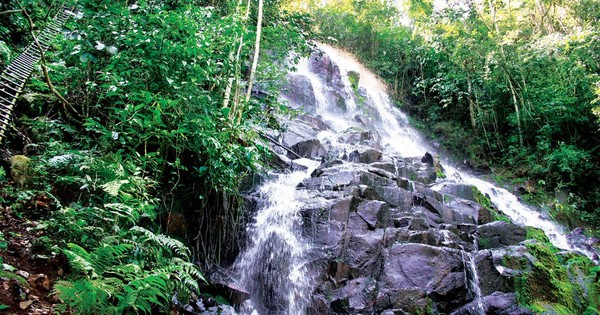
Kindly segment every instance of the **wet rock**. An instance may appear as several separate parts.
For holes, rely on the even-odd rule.
[[[344,85],[342,81],[342,77],[340,71],[339,66],[331,61],[331,58],[327,55],[319,51],[316,51],[310,56],[309,61],[309,69],[323,79],[324,79],[327,84],[339,90],[343,90]]]
[[[477,203],[473,201],[457,198],[455,198],[446,205],[455,212],[459,216],[462,218],[460,221],[465,223],[469,223],[484,224],[492,222],[494,220],[493,215],[490,211]]]
[[[448,195],[452,198],[457,197],[468,200],[475,201],[476,203],[475,192],[476,188],[470,185],[458,183],[447,182],[442,184],[441,188],[437,191],[441,193],[441,194]]]
[[[522,226],[502,221],[495,221],[478,227],[476,232],[478,237],[477,240],[479,248],[483,249],[492,248],[497,248],[503,246],[515,245],[526,239],[526,229]]]
[[[582,249],[586,251],[586,256],[594,261],[598,262],[600,254],[598,247],[600,244],[600,239],[593,237],[585,235],[585,230],[582,228],[577,228],[567,234],[567,239],[569,243],[573,247]]]
[[[374,162],[370,164],[370,167],[375,168],[381,169],[390,173],[394,174],[394,177],[397,177],[397,171],[396,167],[392,161],[382,161],[380,162]]]
[[[309,113],[314,113],[316,110],[316,99],[313,87],[311,82],[309,78],[303,75],[290,75],[289,80],[287,86],[283,88],[283,95],[287,97],[293,107],[297,108],[301,108],[305,111]]]
[[[363,229],[351,227],[349,223],[348,228],[349,232],[346,239],[347,244],[340,258],[344,263],[348,265],[348,274],[344,278],[352,279],[362,277],[378,277],[381,271],[382,259],[381,254],[383,246],[383,241],[384,231],[381,229],[365,233]]]
[[[491,250],[481,250],[475,255],[474,260],[478,274],[481,294],[485,296],[497,291],[502,292],[512,292],[514,289],[514,280],[512,277],[504,276],[502,274],[498,269],[494,261]]]
[[[398,292],[414,290],[433,299],[434,303],[439,303],[438,308],[443,313],[465,303],[468,291],[464,274],[464,266],[459,251],[443,248],[420,244],[395,244],[386,252],[378,299],[389,300],[392,304],[386,308],[399,308],[405,311],[411,311],[403,308],[403,304],[411,299],[404,296],[399,296]]]
[[[531,311],[519,306],[517,300],[516,295],[512,293],[494,292],[494,293],[484,297],[482,303],[484,306],[485,315],[533,315]],[[474,315],[478,314],[477,308],[478,310],[477,302],[474,301],[454,311],[449,315]]]
[[[326,155],[327,151],[323,145],[321,144],[319,140],[315,139],[310,140],[302,141],[295,144],[290,148],[301,157],[314,159],[322,157]],[[290,153],[287,157],[293,158]]]
[[[389,218],[389,206],[385,202],[379,201],[368,201],[362,203],[358,205],[356,212],[368,225],[370,229],[380,228],[387,226]]]
[[[323,122],[321,118],[313,116],[306,114],[302,114],[304,115],[300,115],[297,119],[302,121],[313,129],[322,131],[330,129],[328,125],[324,122]]]
[[[371,277],[362,277],[348,281],[345,286],[333,292],[332,295],[331,309],[336,313],[341,314],[355,314],[367,312],[371,309],[372,302],[376,293],[376,281]]]
[[[359,153],[359,162],[362,163],[368,164],[379,161],[382,157],[382,153],[378,150],[373,149],[369,149]]]
[[[286,123],[286,129],[281,135],[281,140],[283,145],[287,147],[291,147],[302,141],[307,141],[316,138],[318,131],[312,127],[301,120],[296,119]]]

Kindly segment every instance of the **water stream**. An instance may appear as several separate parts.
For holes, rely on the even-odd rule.
[[[248,229],[249,245],[247,249],[237,260],[234,267],[240,274],[238,285],[252,294],[248,305],[242,310],[242,314],[303,314],[311,292],[310,279],[306,270],[305,254],[311,247],[300,236],[301,219],[298,212],[303,200],[303,191],[296,191],[296,186],[302,179],[307,177],[320,163],[303,159],[308,170],[294,172],[290,174],[273,174],[274,178],[259,188],[260,195],[264,198],[266,203],[255,215],[254,221]]]
[[[284,175],[279,174],[260,188],[261,195],[266,199],[266,203],[257,213],[253,223],[248,228],[249,244],[245,252],[240,255],[234,267],[240,274],[238,284],[251,294],[251,307],[246,308],[243,314],[304,314],[312,290],[306,266],[306,254],[311,246],[300,237],[301,218],[298,213],[305,192],[296,190],[296,185],[309,175],[318,163],[312,162],[307,170]],[[427,143],[409,123],[406,115],[396,108],[390,100],[384,84],[351,56],[328,45],[318,44],[319,48],[339,67],[339,75],[336,87],[312,71],[308,60],[304,58],[297,67],[296,73],[309,79],[315,94],[316,106],[311,114],[318,116],[331,128],[317,136],[322,143],[329,142],[339,152],[344,152],[347,145],[338,142],[336,135],[350,128],[365,128],[358,116],[367,117],[372,122],[370,130],[383,148],[384,153],[390,156],[409,157],[423,156],[426,151],[436,155],[437,150]],[[543,229],[554,245],[562,249],[573,249],[567,241],[564,229],[534,208],[520,203],[516,196],[506,190],[457,168],[450,162],[444,163],[449,180],[473,185],[489,197],[499,210],[508,215],[514,222]],[[484,314],[476,268],[471,253],[464,252],[465,270],[470,276],[470,286],[477,302],[477,313]],[[350,70],[360,74],[358,91],[352,90],[348,74]],[[340,109],[339,103],[331,99],[332,92],[345,99],[344,109]],[[441,189],[445,182],[441,180],[433,189]]]
[[[353,56],[328,45],[320,44],[319,48],[325,52],[340,68],[341,76],[347,76],[348,71],[355,71],[360,73],[360,87],[366,91],[369,104],[375,108],[379,119],[373,119],[375,130],[381,137],[380,143],[388,154],[409,157],[423,156],[426,151],[436,155],[438,150],[432,147],[409,123],[407,116],[392,104],[384,84],[373,74],[362,66]],[[510,217],[513,222],[542,229],[557,248],[568,250],[577,250],[590,256],[594,255],[583,248],[574,248],[568,243],[564,227],[558,224],[538,209],[521,203],[515,195],[506,190],[458,168],[447,158],[441,157],[449,180],[476,186],[484,194],[488,195],[497,208]],[[329,112],[322,114],[327,122],[333,114],[336,122],[341,120],[338,114]],[[342,131],[351,125],[330,124],[333,130]],[[353,121],[353,117],[360,113],[356,111],[348,111],[345,115],[348,120]],[[443,186],[445,181],[441,181],[432,188],[440,190]],[[306,68],[300,68],[299,72],[303,74],[311,72]]]

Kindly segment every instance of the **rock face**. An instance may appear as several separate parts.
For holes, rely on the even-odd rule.
[[[309,314],[530,314],[516,304],[513,277],[526,270],[534,262],[524,247],[519,245],[525,238],[525,228],[506,222],[493,221],[492,209],[479,204],[473,186],[441,181],[432,155],[411,157],[390,156],[378,143],[381,137],[368,116],[355,115],[352,120],[355,126],[335,134],[320,116],[305,115],[283,123],[287,127],[273,136],[295,153],[278,151],[282,165],[291,165],[298,156],[321,161],[321,165],[295,186],[305,196],[300,207],[299,232],[311,247],[307,254],[313,291],[305,311]],[[344,75],[327,55],[314,55],[309,61],[310,70],[338,94],[329,93],[343,99],[347,90],[361,92],[357,85],[344,90]],[[290,85],[295,90],[286,92],[287,97],[310,108],[315,101],[314,90],[306,76],[291,76]],[[278,274],[262,281],[264,288],[253,288],[269,296],[282,296],[276,292],[287,289],[279,286],[278,277],[289,276]],[[265,314],[281,314],[287,301],[274,300],[272,305],[263,305]],[[251,191],[246,199],[253,201],[247,208],[261,204],[261,195]],[[512,260],[524,260],[523,269],[504,264]],[[269,254],[277,252],[277,240],[273,240]],[[337,135],[329,138],[321,137],[321,132]],[[275,263],[285,264],[285,256]],[[367,102],[364,108],[375,108]],[[437,182],[437,191],[430,188]],[[264,266],[272,273],[272,266]],[[360,80],[360,76],[354,75],[354,80]]]

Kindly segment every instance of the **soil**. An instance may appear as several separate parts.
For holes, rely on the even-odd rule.
[[[54,305],[60,302],[50,293],[54,283],[63,273],[68,266],[67,260],[64,256],[49,252],[42,246],[38,246],[36,242],[45,232],[41,229],[35,229],[40,224],[31,218],[27,218],[23,215],[13,212],[10,208],[0,207],[0,256],[3,264],[0,270],[0,307],[2,314],[52,314]]]

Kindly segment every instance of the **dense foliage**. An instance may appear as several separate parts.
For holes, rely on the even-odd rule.
[[[534,1],[512,2],[503,1],[449,2],[445,5],[436,5],[431,1],[412,0],[403,3],[406,13],[401,15],[395,2],[375,0],[334,0],[323,6],[303,6],[296,3],[293,7],[310,11],[315,15],[316,29],[323,38],[354,53],[368,66],[388,82],[401,104],[434,139],[442,143],[459,158],[473,165],[489,164],[505,179],[528,183],[528,192],[534,189],[539,193],[525,196],[547,204],[559,215],[576,224],[584,220],[598,227],[600,192],[598,181],[600,174],[600,136],[598,118],[600,39],[598,20],[600,9],[597,1],[576,1],[568,3],[553,1]],[[569,196],[554,201],[555,190]]]
[[[51,93],[41,74],[35,71],[18,105],[19,119],[3,145],[4,154],[22,153],[25,171],[21,180],[2,175],[2,204],[23,215],[42,219],[41,229],[45,236],[37,240],[46,251],[66,255],[72,272],[55,286],[53,292],[64,303],[62,310],[82,314],[92,314],[168,312],[175,291],[180,302],[197,293],[204,278],[198,269],[231,257],[237,249],[243,213],[237,201],[237,193],[244,181],[261,168],[265,151],[256,130],[273,122],[272,115],[285,109],[277,100],[277,90],[287,66],[282,62],[292,49],[301,54],[307,50],[307,18],[282,11],[277,0],[266,0],[261,13],[256,2],[228,1],[84,1],[66,1],[75,11],[47,56],[50,79],[65,101]],[[1,3],[2,16],[0,50],[2,65],[16,58],[20,50],[32,40],[28,23],[19,8],[22,4],[36,23],[35,31],[42,28],[59,8],[51,5],[56,1],[13,1]],[[41,201],[44,206],[33,214],[31,205]],[[260,42],[260,56],[257,65],[252,62]]]

